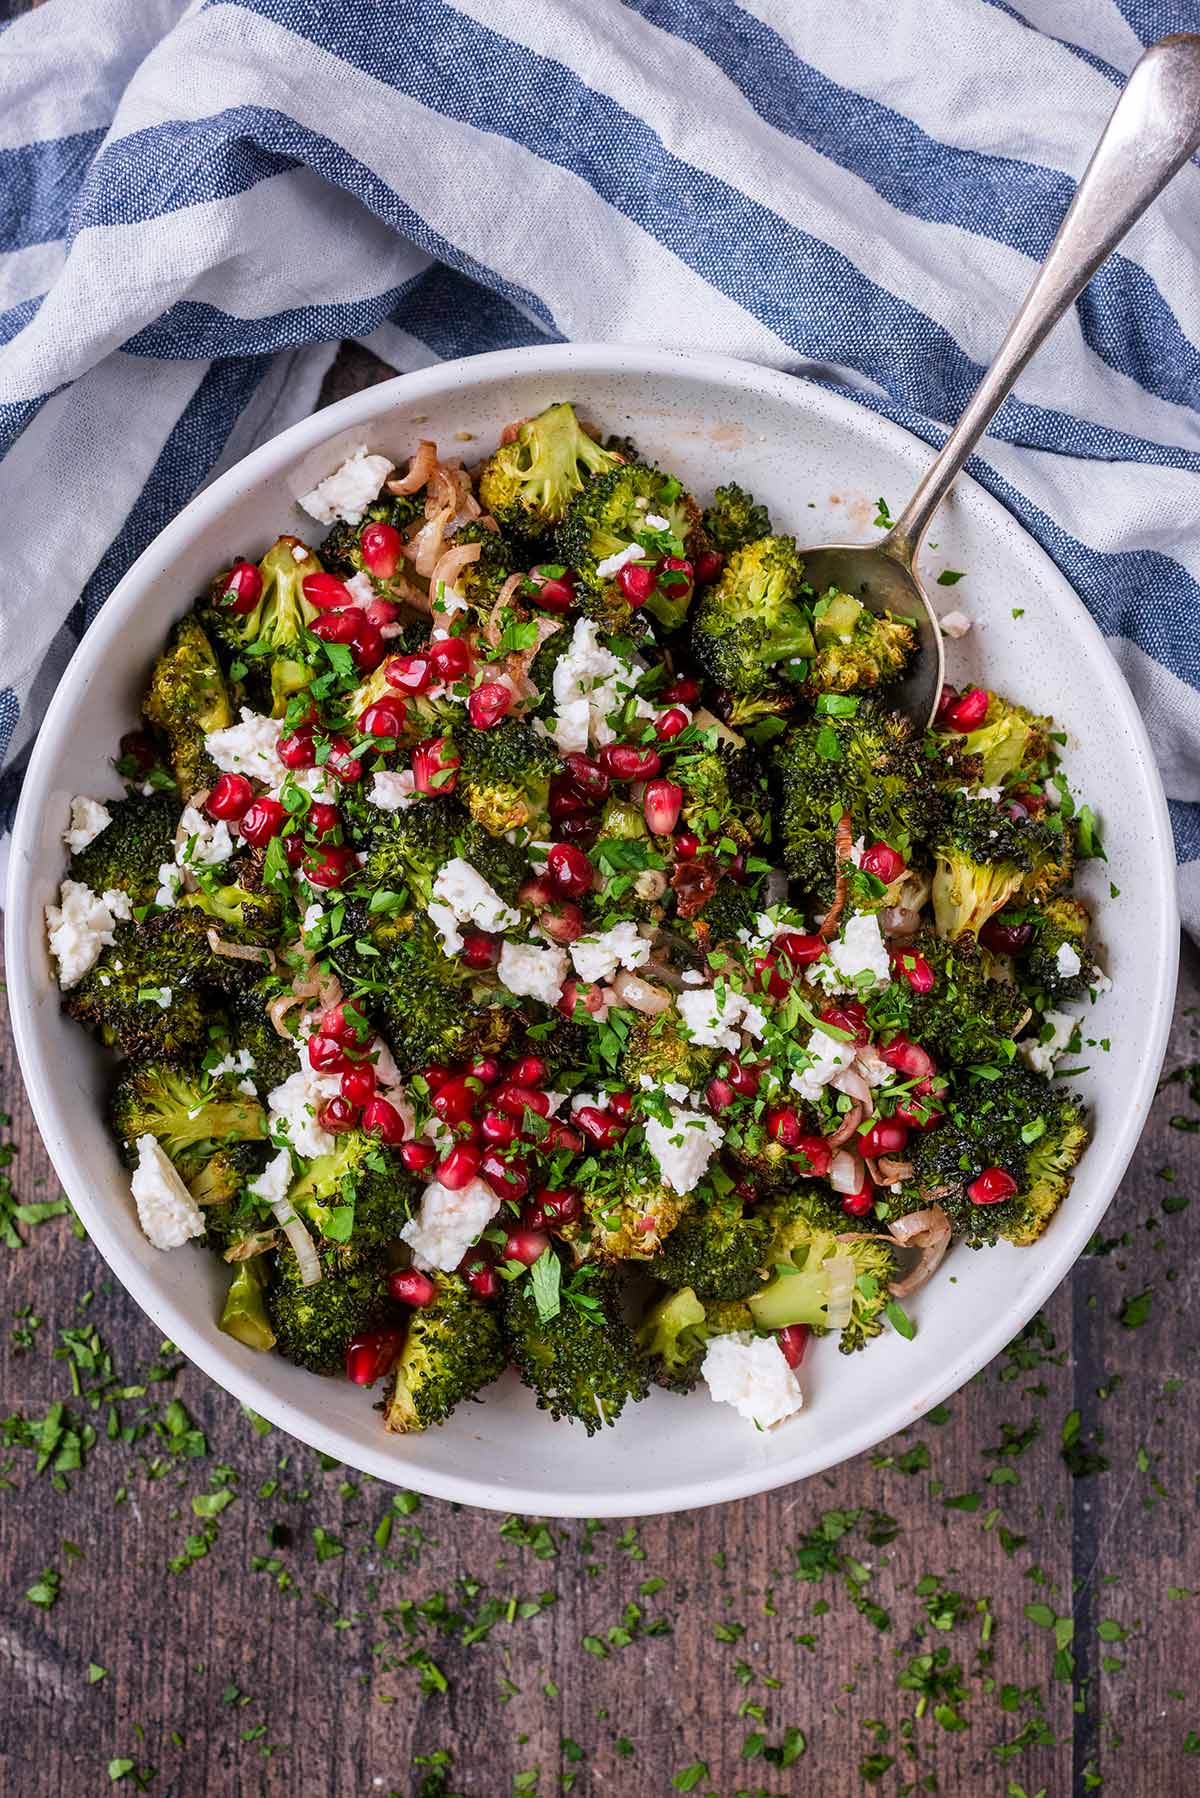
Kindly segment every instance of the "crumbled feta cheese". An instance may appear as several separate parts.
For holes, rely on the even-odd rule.
[[[973,620],[961,611],[955,610],[941,616],[939,621],[943,634],[954,640],[961,639],[973,628]]]
[[[159,887],[156,892],[154,902],[157,906],[169,908],[175,905],[183,880],[182,870],[173,863],[163,863],[158,870]]]
[[[327,1099],[340,1095],[340,1074],[320,1074],[312,1070],[305,1059],[296,1073],[269,1093],[267,1103],[271,1132],[284,1134],[297,1154],[311,1158],[330,1153],[334,1146],[334,1137],[317,1123],[317,1112]]]
[[[600,561],[596,567],[596,574],[601,579],[608,579],[614,577],[627,565],[647,558],[645,550],[638,543],[630,542],[622,548]]]
[[[365,445],[358,447],[347,460],[309,492],[298,499],[301,507],[322,524],[332,525],[339,517],[352,524],[359,524],[366,509],[376,498],[393,465],[388,458],[378,455],[369,455]]]
[[[496,934],[520,924],[520,913],[503,901],[481,874],[465,859],[456,856],[443,866],[434,880],[428,914],[441,934],[446,954],[457,954],[464,944],[457,926],[466,923],[487,934]]]
[[[307,793],[312,800],[335,804],[340,793],[337,784],[321,765],[303,769],[286,770],[284,779],[271,791],[270,798],[282,799],[283,788],[288,785]]]
[[[439,581],[432,605],[433,612],[449,616],[468,610],[468,602],[454,587],[443,581]],[[435,627],[433,637],[445,637],[450,634],[443,628]]]
[[[658,1167],[663,1181],[681,1196],[691,1191],[702,1177],[713,1154],[724,1139],[724,1133],[712,1118],[672,1105],[670,1124],[663,1124],[659,1119],[647,1118],[644,1127],[646,1144]]]
[[[243,1048],[235,1052],[229,1052],[207,1070],[214,1079],[226,1074],[247,1074],[254,1070],[256,1064],[250,1049]]]
[[[1113,982],[1098,966],[1094,966],[1089,977],[1089,986],[1092,990],[1094,996],[1099,996],[1112,990]]]
[[[714,1337],[707,1351],[700,1369],[714,1401],[732,1404],[741,1416],[765,1431],[794,1414],[803,1406],[803,1393],[795,1371],[789,1366],[773,1336],[756,1337],[745,1331]]]
[[[157,988],[143,989],[138,996],[158,1004],[163,1011],[168,1010],[172,1002],[173,994],[171,986],[162,986]]]
[[[318,902],[314,901],[305,908],[302,920],[302,934],[307,935],[314,931],[324,918],[325,914],[323,907]]]
[[[453,1271],[499,1209],[501,1200],[486,1182],[477,1178],[461,1189],[451,1190],[435,1180],[424,1189],[419,1215],[401,1228],[400,1237],[412,1248],[415,1264],[422,1270]]]
[[[395,771],[389,770],[375,773],[369,799],[371,804],[384,811],[397,811],[406,809],[416,801],[415,780],[411,769]]]
[[[65,991],[74,986],[96,962],[103,947],[113,944],[116,922],[131,918],[129,897],[117,889],[98,895],[84,883],[67,880],[60,885],[59,905],[46,907],[46,923],[50,949],[59,966],[59,986]]]
[[[677,995],[676,1004],[679,1015],[687,1029],[690,1039],[700,1045],[735,1051],[740,1047],[739,1026],[747,1008],[744,996],[725,985],[719,991],[712,987],[693,988]]]
[[[645,522],[648,527],[658,530],[670,530],[669,520],[659,515],[647,512]]]
[[[1018,1045],[1023,1059],[1030,1068],[1049,1077],[1053,1074],[1055,1061],[1067,1047],[1074,1032],[1077,1020],[1073,1015],[1049,1009],[1044,1015],[1043,1026],[1050,1025],[1051,1035],[1045,1042],[1023,1041]]]
[[[426,908],[428,918],[440,935],[444,954],[449,957],[456,957],[464,947],[464,939],[453,910],[449,905],[438,899],[431,899]]]
[[[203,1234],[205,1227],[202,1214],[175,1168],[153,1135],[147,1134],[137,1138],[138,1164],[132,1176],[131,1189],[142,1230],[153,1246],[164,1251],[182,1246],[188,1240]]]
[[[852,1042],[840,1041],[819,1029],[812,1032],[805,1050],[811,1062],[803,1071],[792,1072],[789,1085],[804,1098],[814,1103],[819,1100],[821,1089],[832,1081],[835,1075],[852,1064],[856,1055],[856,1047]]]
[[[239,773],[270,786],[281,784],[286,776],[286,770],[277,753],[278,740],[283,730],[283,721],[253,712],[250,708],[241,707],[239,723],[208,734],[205,739],[206,748],[216,766],[224,772]]]
[[[553,679],[556,719],[553,733],[561,754],[587,750],[589,736],[601,745],[614,740],[614,733],[607,723],[607,716],[627,702],[637,682],[640,671],[611,652],[598,641],[597,626],[590,618],[580,618],[576,623],[570,647],[555,665]],[[634,702],[637,717],[656,717],[655,709],[640,698]]]
[[[212,821],[207,819],[192,805],[184,808],[180,821],[182,838],[175,852],[175,860],[180,867],[217,865],[228,859],[234,850],[228,826],[224,820]]]
[[[830,992],[875,990],[891,983],[891,969],[887,948],[883,940],[878,915],[874,913],[860,913],[852,916],[843,927],[839,939],[831,944],[825,957],[810,967],[808,979]]]
[[[497,971],[501,984],[516,996],[537,998],[549,1006],[558,1002],[567,973],[568,959],[566,950],[555,946],[540,948],[533,945],[506,941],[502,947]]]
[[[280,1150],[258,1177],[247,1184],[247,1192],[275,1209],[285,1203],[292,1180],[292,1169],[291,1158],[287,1150]]]
[[[1072,978],[1080,973],[1082,968],[1081,958],[1074,947],[1068,943],[1064,942],[1059,946],[1056,956],[1056,964],[1059,974],[1065,978]]]
[[[681,975],[681,981],[688,986],[701,986],[705,984],[705,975],[696,969],[685,969]]]
[[[298,564],[302,564],[308,559],[309,551],[308,546],[301,542],[297,541],[291,545],[291,551],[294,561]]]
[[[95,840],[112,821],[111,815],[104,803],[79,794],[71,800],[69,828],[64,832],[63,839],[65,845],[71,853],[78,853]]]
[[[651,953],[651,943],[639,934],[636,922],[625,920],[603,932],[592,933],[579,938],[569,948],[578,977],[590,983],[601,983],[611,978],[619,967],[632,971],[644,965]]]
[[[364,571],[360,571],[345,579],[343,583],[358,606],[365,607],[373,602],[377,598],[376,590],[369,574]]]

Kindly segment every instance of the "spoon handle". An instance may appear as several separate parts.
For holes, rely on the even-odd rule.
[[[880,548],[910,568],[932,516],[1031,357],[1121,239],[1200,144],[1200,34],[1176,34],[1162,39],[1143,52],[1118,100],[1047,255],[991,365],[955,427]]]

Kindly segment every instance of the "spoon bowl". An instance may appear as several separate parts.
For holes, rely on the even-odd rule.
[[[903,681],[889,691],[889,703],[908,714],[922,730],[933,722],[944,680],[944,650],[941,630],[932,604],[909,565],[905,551],[897,549],[892,533],[877,542],[865,544],[829,544],[802,550],[806,579],[818,597],[832,588],[856,598],[874,614],[890,613],[912,621],[919,645]]]

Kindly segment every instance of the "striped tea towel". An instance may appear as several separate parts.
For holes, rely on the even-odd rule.
[[[312,407],[338,339],[359,338],[402,371],[471,352],[550,339],[621,339],[721,351],[817,376],[934,442],[966,402],[1047,246],[1123,80],[1147,41],[1200,20],[1198,0],[1100,0],[1071,9],[1047,0],[854,0],[625,0],[116,0],[53,0],[0,33],[0,503],[5,540],[0,598],[0,817],[7,823],[42,706],[86,625],[151,536],[217,471]],[[1185,916],[1200,928],[1200,170],[1191,164],[1131,235],[1023,379],[971,469],[1056,559],[1105,632],[1146,715],[1173,807]]]

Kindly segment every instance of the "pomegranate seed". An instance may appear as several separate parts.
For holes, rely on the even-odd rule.
[[[369,1033],[364,1025],[358,1025],[353,1017],[347,1015],[345,1004],[340,1002],[324,1011],[319,1023],[319,1032],[322,1037],[330,1038],[339,1045],[358,1047],[365,1041]]]
[[[272,798],[264,797],[251,804],[242,815],[239,827],[242,838],[253,845],[258,846],[265,844],[278,834],[288,820],[288,814],[280,802]]]
[[[655,723],[655,734],[660,740],[669,741],[681,734],[689,725],[690,719],[686,711],[673,707],[659,715]]]
[[[473,1296],[481,1300],[494,1299],[500,1291],[500,1281],[492,1263],[490,1247],[480,1247],[470,1250],[460,1264],[459,1271]]]
[[[821,936],[787,930],[776,937],[773,946],[795,968],[805,967],[817,961],[825,952],[827,947]]]
[[[574,783],[593,805],[598,805],[606,799],[610,790],[610,782],[608,776],[596,760],[579,752],[570,752],[563,758],[564,766]]]
[[[734,1087],[728,1080],[718,1077],[714,1077],[709,1080],[705,1089],[705,1097],[709,1108],[714,1114],[719,1115],[730,1108],[734,1102],[736,1095]]]
[[[306,726],[290,734],[280,736],[277,743],[277,752],[281,760],[288,769],[301,769],[313,767],[316,763],[316,746],[312,729]]]
[[[779,1347],[789,1367],[795,1370],[801,1365],[809,1341],[810,1331],[808,1326],[800,1324],[780,1328],[775,1333]]]
[[[577,1194],[573,1190],[543,1188],[536,1195],[537,1205],[552,1227],[562,1227],[577,1220],[582,1215],[582,1204]]]
[[[662,558],[658,566],[656,584],[660,592],[673,599],[683,599],[692,589],[694,578],[693,565],[689,559],[669,555]]]
[[[326,802],[314,801],[304,819],[305,833],[318,842],[334,835],[340,825],[340,812],[336,806]]]
[[[764,955],[756,956],[753,961],[754,983],[759,991],[765,990],[770,997],[777,999],[785,999],[791,991],[791,980],[779,967],[779,957],[773,949]]]
[[[500,682],[485,682],[475,688],[468,698],[467,707],[471,722],[476,729],[485,730],[492,728],[503,719],[510,709],[513,698],[512,689]]]
[[[489,1055],[477,1059],[470,1064],[468,1072],[471,1078],[477,1080],[484,1086],[492,1086],[498,1083],[502,1076],[501,1064],[497,1058]]]
[[[362,614],[351,607],[349,610],[324,614],[318,617],[310,627],[314,635],[324,642],[349,645],[353,642]]]
[[[575,844],[557,843],[550,849],[547,859],[546,870],[555,895],[573,899],[581,896],[591,889],[593,881],[593,868],[586,855]]]
[[[932,968],[924,956],[913,950],[896,950],[891,952],[890,958],[893,972],[903,977],[914,991],[923,994],[931,992],[936,983]]]
[[[524,1198],[529,1188],[530,1180],[527,1164],[520,1158],[506,1160],[495,1148],[485,1152],[480,1163],[480,1173],[501,1198],[519,1201]]]
[[[433,1282],[426,1274],[415,1268],[394,1271],[387,1277],[391,1296],[398,1301],[417,1308],[429,1305],[435,1296],[436,1290]]]
[[[159,751],[148,734],[143,731],[133,731],[123,734],[119,740],[119,747],[122,758],[128,757],[132,758],[136,776],[144,781],[160,763]]]
[[[662,690],[660,697],[665,701],[693,708],[700,697],[700,682],[691,676],[680,676]]]
[[[731,1058],[728,1065],[727,1078],[735,1093],[745,1097],[753,1097],[757,1095],[761,1079],[760,1070],[754,1064],[746,1065],[736,1058]]]
[[[480,1150],[472,1144],[458,1143],[437,1167],[436,1178],[441,1184],[452,1191],[462,1190],[474,1180],[479,1171],[482,1158]]]
[[[362,760],[352,754],[349,740],[341,736],[335,736],[330,739],[329,751],[325,764],[326,769],[343,783],[352,784],[361,780],[363,769]]]
[[[444,1123],[455,1125],[465,1121],[471,1116],[478,1094],[466,1078],[460,1076],[451,1078],[438,1087],[432,1098],[432,1108],[436,1116]]]
[[[674,840],[674,854],[677,859],[687,861],[693,860],[699,851],[700,845],[698,836],[690,830],[679,831]]]
[[[644,604],[654,590],[656,579],[655,566],[645,563],[635,562],[624,565],[617,573],[616,583],[622,595],[632,607],[637,608]]]
[[[549,1247],[549,1237],[545,1232],[518,1228],[509,1232],[504,1245],[503,1254],[505,1260],[518,1262],[527,1267],[532,1266]]]
[[[856,1193],[841,1195],[841,1208],[846,1215],[859,1217],[869,1214],[875,1203],[874,1190],[869,1181],[865,1181],[863,1187]]]
[[[425,692],[433,681],[433,669],[428,655],[418,653],[394,656],[388,662],[384,672],[385,681],[395,689],[406,694],[415,695]]]
[[[445,682],[454,682],[466,675],[471,667],[471,654],[469,646],[464,638],[450,637],[433,642],[428,650],[429,659],[438,676]]]
[[[569,776],[553,775],[550,781],[549,814],[552,820],[557,821],[592,809],[592,802]]]
[[[557,1008],[564,1017],[573,1019],[578,1005],[582,1004],[588,1013],[596,1015],[604,1011],[608,1000],[603,990],[598,986],[569,977],[564,984]]]
[[[372,521],[360,531],[359,543],[362,557],[368,571],[381,580],[390,580],[396,573],[403,555],[403,540],[399,531],[384,521]]]
[[[951,730],[964,734],[977,729],[985,721],[990,697],[985,689],[976,687],[964,692],[948,710],[946,720]]]
[[[416,791],[430,795],[444,795],[452,792],[457,784],[460,759],[452,744],[444,736],[426,740],[412,751],[412,766]]]
[[[403,1344],[404,1336],[401,1330],[390,1328],[355,1336],[348,1345],[345,1362],[347,1377],[358,1385],[369,1386],[388,1373]]]
[[[220,820],[239,820],[247,811],[253,802],[253,790],[248,779],[240,774],[224,773],[214,782],[204,806],[211,817]]]
[[[364,607],[364,614],[368,621],[382,631],[382,627],[396,622],[400,615],[400,607],[395,603],[379,598],[374,598]]]
[[[233,564],[226,577],[226,585],[221,597],[222,604],[239,615],[247,615],[255,609],[261,598],[263,587],[262,577],[259,568],[254,564],[244,560]]]
[[[885,842],[877,842],[864,851],[860,865],[863,870],[881,880],[888,887],[905,872],[907,864],[897,851]]]
[[[552,577],[541,580],[532,596],[535,604],[541,609],[554,613],[566,612],[574,603],[575,599],[574,589],[563,579]]]
[[[925,1049],[912,1041],[902,1032],[892,1037],[879,1051],[881,1058],[889,1065],[911,1078],[923,1080],[936,1073],[936,1063]]]
[[[767,1131],[771,1138],[789,1150],[796,1150],[804,1139],[804,1133],[799,1115],[793,1107],[784,1105],[768,1108],[765,1120]]]
[[[695,578],[698,585],[709,585],[719,577],[724,565],[724,558],[719,552],[712,550],[704,550],[695,559]]]
[[[377,668],[384,658],[384,641],[379,626],[360,610],[357,614],[357,622],[350,642],[357,670],[363,674],[369,674]]]
[[[436,1092],[453,1077],[452,1069],[442,1064],[428,1064],[420,1070],[420,1076],[424,1081],[431,1093]]]
[[[848,1000],[825,1007],[818,1015],[820,1021],[845,1032],[859,1045],[865,1044],[871,1039],[867,1025],[865,1008],[858,1000]]]
[[[816,1135],[807,1134],[802,1136],[796,1146],[794,1154],[798,1159],[802,1158],[805,1165],[796,1170],[812,1177],[823,1178],[828,1175],[832,1161],[832,1150],[824,1138]]]
[[[610,744],[601,749],[599,759],[601,767],[610,777],[625,782],[649,780],[659,773],[661,766],[661,758],[658,752],[650,746],[642,748],[626,744]]]
[[[527,1229],[537,1231],[547,1231],[549,1227],[549,1220],[540,1205],[535,1202],[523,1204],[520,1215],[521,1225]]]
[[[527,1109],[542,1117],[548,1117],[550,1108],[550,1100],[547,1094],[527,1085],[508,1080],[495,1091],[494,1098],[495,1108],[518,1122],[522,1120]]]
[[[498,962],[500,954],[500,944],[498,939],[482,933],[464,934],[463,941],[462,958],[465,964],[474,970],[481,971],[494,967]]]
[[[923,1131],[932,1128],[942,1117],[942,1112],[934,1106],[930,1100],[915,1093],[898,1097],[894,1107],[894,1117],[911,1130]]]
[[[573,1112],[573,1121],[588,1140],[599,1150],[607,1150],[617,1145],[625,1135],[628,1125],[607,1110],[599,1107],[585,1105]]]
[[[294,870],[299,868],[305,852],[305,845],[301,836],[295,833],[282,837],[284,851],[289,867]]]
[[[904,1148],[907,1141],[907,1128],[900,1120],[882,1118],[876,1120],[869,1128],[858,1136],[855,1146],[862,1156],[875,1159],[882,1155],[898,1155]]]
[[[406,1141],[399,1146],[399,1154],[402,1164],[408,1172],[415,1174],[423,1173],[432,1166],[436,1158],[436,1152],[432,1145],[426,1142]]]
[[[548,908],[539,914],[539,927],[552,941],[564,945],[574,942],[584,933],[585,925],[583,914],[579,906],[569,901],[564,901],[560,905]]]
[[[307,601],[320,610],[342,610],[354,606],[354,599],[343,581],[331,574],[322,571],[305,576],[302,581],[302,590]]]
[[[1017,956],[1029,945],[1033,932],[1033,926],[1028,923],[1008,923],[1001,914],[988,919],[979,932],[979,940],[982,945],[996,953]]]
[[[404,702],[397,700],[375,702],[364,709],[358,721],[358,727],[361,734],[381,738],[398,738],[403,730],[405,715]]]
[[[934,723],[936,727],[945,728],[947,724],[949,713],[957,702],[959,696],[957,689],[945,682],[941,689],[935,715]]]
[[[404,1121],[397,1109],[387,1100],[375,1097],[364,1107],[361,1118],[361,1128],[365,1134],[377,1138],[388,1146],[399,1146],[404,1143],[405,1129]]]
[[[517,1124],[512,1118],[495,1110],[490,1110],[485,1113],[480,1122],[480,1130],[484,1141],[500,1147],[508,1147],[517,1140]]]
[[[314,886],[342,886],[358,872],[358,862],[354,857],[353,849],[346,849],[342,843],[331,843],[327,849],[307,849],[300,865],[304,871],[304,879]]]
[[[967,1186],[967,1197],[974,1205],[989,1205],[1002,1202],[1013,1196],[1018,1190],[1017,1180],[1004,1169],[999,1167],[989,1167]]]
[[[606,1103],[609,1110],[619,1119],[626,1119],[632,1110],[633,1096],[629,1091],[618,1090],[606,1094]]]
[[[355,1127],[358,1113],[357,1107],[343,1096],[334,1096],[319,1107],[316,1116],[316,1121],[321,1128],[333,1134],[343,1133]]]
[[[323,1073],[340,1072],[348,1068],[350,1064],[342,1044],[331,1037],[320,1034],[314,1034],[308,1038],[307,1053],[310,1066],[316,1071]]]
[[[747,869],[745,853],[739,851],[727,862],[726,871],[729,878],[739,885],[747,885],[751,878]]]
[[[671,780],[662,778],[648,781],[643,797],[643,811],[647,826],[653,835],[666,835],[672,833],[680,816],[684,794],[682,786]]]
[[[515,1061],[509,1071],[508,1079],[518,1085],[536,1087],[543,1086],[549,1078],[550,1074],[549,1064],[541,1057],[533,1054],[527,1054]]]
[[[545,1146],[546,1153],[562,1152],[569,1155],[574,1155],[582,1152],[584,1145],[581,1135],[561,1120],[551,1119]]]

